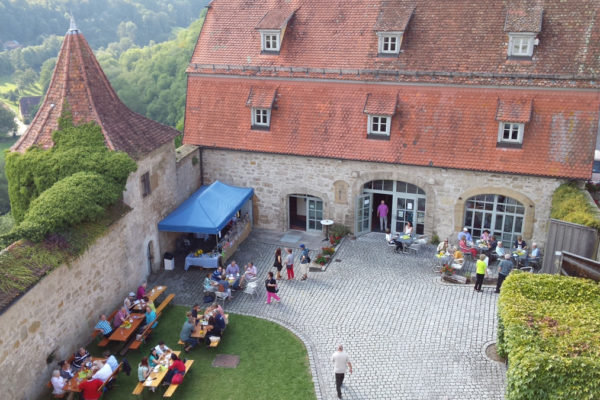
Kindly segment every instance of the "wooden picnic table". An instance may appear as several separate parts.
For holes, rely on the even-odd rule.
[[[145,315],[141,314],[131,314],[128,321],[131,321],[131,325],[129,328],[125,328],[122,324],[119,328],[116,328],[109,338],[110,341],[114,341],[127,342],[132,335],[137,331],[139,326],[145,321]]]
[[[202,324],[202,321],[200,321],[195,327],[191,335],[192,338],[203,339],[204,339],[206,334],[205,325]]]
[[[168,362],[167,368],[161,368],[157,373],[153,368],[150,374],[144,382],[143,387],[155,388],[160,386],[166,375],[168,371],[168,365],[170,365],[170,358],[171,352],[167,352],[162,354],[159,361],[167,360]],[[179,357],[180,351],[171,351]]]
[[[63,388],[64,392],[76,392],[78,393],[82,391],[79,388],[79,384],[85,379],[81,379],[78,377],[81,370],[76,373],[74,377],[68,380]],[[105,362],[106,360],[105,358],[93,357],[91,357],[92,363],[99,360],[100,361]]]
[[[159,285],[146,292],[146,296],[148,297],[150,301],[154,302],[160,295],[166,291],[167,287],[163,285]],[[145,308],[142,308],[141,303],[142,302],[139,302],[133,306],[132,309],[135,312],[145,312]]]

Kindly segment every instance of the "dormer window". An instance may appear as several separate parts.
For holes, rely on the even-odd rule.
[[[391,129],[392,118],[396,112],[398,99],[396,94],[382,93],[368,93],[363,110],[363,113],[367,115],[367,138],[374,139],[385,139],[389,140]]]
[[[280,52],[280,31],[261,31],[261,37],[262,45],[261,50],[264,52]]]
[[[246,106],[250,108],[251,112],[251,130],[269,130],[271,125],[271,113],[274,106],[277,92],[275,87],[251,87],[246,104]]]
[[[284,38],[288,23],[296,11],[294,10],[276,8],[266,13],[255,28],[260,32],[261,40],[261,53],[272,54],[279,54],[281,48],[281,44]]]
[[[399,54],[402,37],[402,32],[378,32],[378,53],[382,55],[392,55]]]
[[[535,42],[535,34],[518,33],[510,33],[509,36],[508,57],[532,57],[533,53],[533,49]]]
[[[271,109],[261,108],[252,108],[252,128],[270,128],[270,123]]]
[[[512,147],[521,148],[523,141],[525,124],[530,121],[533,110],[533,103],[531,99],[515,98],[508,98],[506,99],[498,99],[498,106],[496,115],[496,119],[499,123],[497,139],[497,147]]]

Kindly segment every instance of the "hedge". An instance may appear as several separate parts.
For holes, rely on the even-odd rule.
[[[502,288],[498,306],[498,354],[508,359],[506,400],[537,399],[600,399],[600,286],[591,280],[553,275],[523,273],[515,270],[507,278]]]
[[[552,201],[551,218],[579,224],[598,229],[600,229],[600,218],[595,208],[590,203],[584,191],[572,184],[563,184],[557,188],[553,195]]]

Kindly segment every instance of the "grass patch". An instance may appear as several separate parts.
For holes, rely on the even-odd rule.
[[[207,349],[200,345],[193,349],[188,354],[181,352],[184,357],[194,360],[194,364],[189,373],[175,393],[173,399],[213,400],[240,399],[269,399],[304,400],[316,398],[308,361],[307,352],[302,342],[289,331],[274,323],[252,317],[230,314],[228,325],[219,347],[215,349]],[[185,314],[188,308],[181,306],[170,306],[163,313],[149,343],[134,351],[129,351],[125,356],[133,367],[131,376],[120,374],[116,387],[105,396],[111,400],[129,400],[135,397],[131,393],[137,384],[137,366],[141,358],[148,355],[152,347],[162,340],[174,350],[179,350],[178,342],[180,330],[185,320]],[[240,356],[240,364],[234,369],[212,367],[211,363],[217,354],[231,354]],[[144,388],[143,399],[160,399],[165,389],[159,388],[155,394]],[[94,343],[87,349],[94,355],[100,355],[104,349],[96,347]],[[119,348],[116,343],[111,349],[116,352]],[[116,355],[119,361],[123,357]]]
[[[130,210],[124,203],[119,203],[106,210],[102,218],[96,221],[83,223],[71,229],[50,236],[40,243],[35,243],[23,240],[16,242],[9,246],[6,251],[0,254],[0,309],[6,307],[11,301],[36,283],[45,275],[58,266],[73,259],[82,253],[98,238],[106,231],[109,226]]]
[[[17,86],[14,82],[12,75],[4,75],[0,77],[0,97],[5,104],[12,109],[15,114],[18,114],[18,99],[15,101],[10,101],[9,96],[9,92],[17,90]],[[31,85],[18,95],[20,97],[39,96],[43,95],[41,86],[37,81],[35,84]]]

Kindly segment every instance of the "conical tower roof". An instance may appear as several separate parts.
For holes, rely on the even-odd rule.
[[[47,149],[53,145],[51,135],[58,127],[58,120],[62,113],[64,107],[68,106],[76,124],[95,121],[101,126],[106,144],[110,149],[124,151],[135,159],[139,159],[171,140],[180,133],[177,130],[154,121],[132,111],[123,104],[112,87],[83,35],[77,28],[72,18],[70,27],[63,42],[52,78],[44,100],[30,126],[20,139],[13,146],[10,150],[22,152],[35,144]]]

